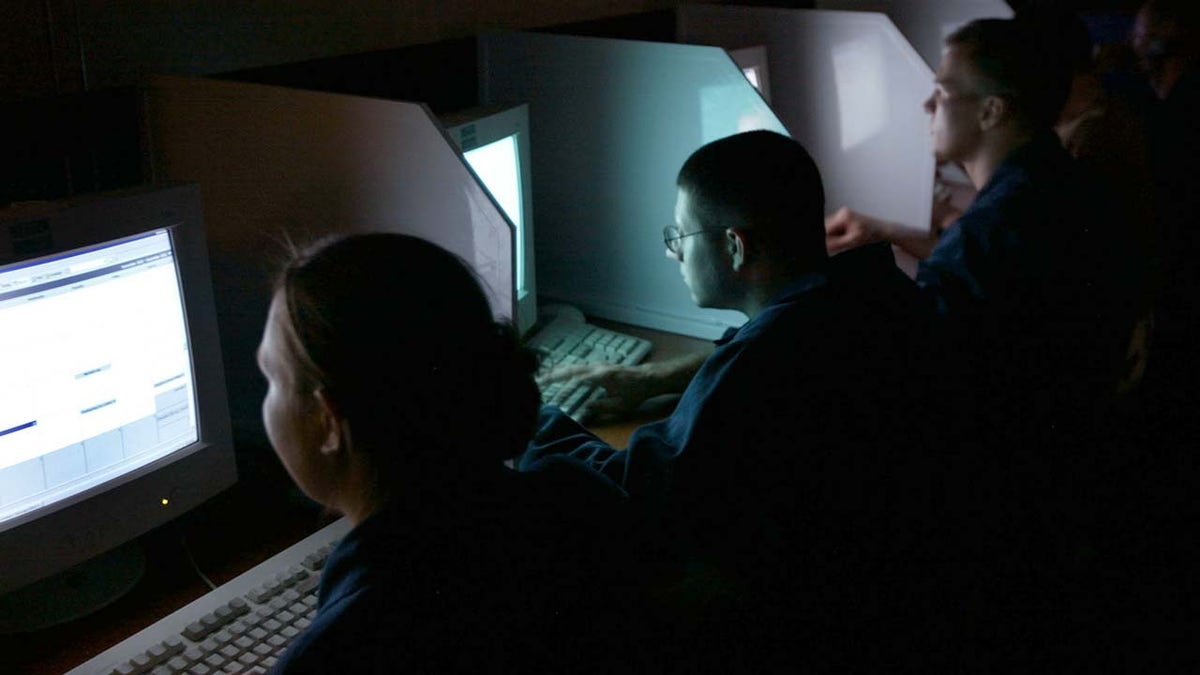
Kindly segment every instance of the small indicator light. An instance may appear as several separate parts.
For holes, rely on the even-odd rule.
[[[161,503],[163,507],[169,505],[169,499],[165,497],[161,499]]]

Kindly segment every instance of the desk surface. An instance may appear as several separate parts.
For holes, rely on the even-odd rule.
[[[186,540],[198,567],[216,584],[224,583],[333,520],[331,516],[300,494],[265,447],[257,451],[263,455],[263,465],[273,467],[251,480],[244,480],[196,510],[140,539],[146,554],[146,574],[130,592],[94,614],[36,633],[0,637],[0,673],[61,674],[204,594],[208,590],[188,561],[182,541]],[[659,360],[712,346],[709,341],[598,320],[597,324],[651,340],[655,344],[649,360]],[[624,448],[634,428],[667,413],[672,402],[666,401],[645,407],[629,420],[590,425],[594,433],[615,447]]]

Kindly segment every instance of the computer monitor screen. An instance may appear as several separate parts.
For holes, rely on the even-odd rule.
[[[0,268],[0,372],[7,373],[0,396],[0,527],[28,520],[105,482],[127,475],[197,440],[195,387],[174,248],[168,230],[154,230],[140,235]]]
[[[0,213],[0,265],[0,595],[67,568],[128,541],[203,501],[236,481],[223,376],[199,205],[199,190],[192,184],[94,197],[28,211]]]
[[[728,50],[730,57],[739,67],[747,79],[762,96],[764,101],[770,103],[771,98],[769,80],[769,67],[766,47],[762,45],[757,45],[736,49]]]
[[[514,226],[517,241],[521,240],[524,227],[524,210],[521,193],[522,185],[517,139],[515,134],[463,152],[464,157]],[[516,254],[516,274],[518,288],[523,286],[525,260],[522,248],[518,246],[515,250]]]
[[[463,157],[514,228],[514,281],[517,301],[516,322],[522,335],[532,328],[537,318],[536,291],[536,266],[534,262],[533,207],[528,105],[477,108],[442,116],[441,121],[453,143],[462,152]]]

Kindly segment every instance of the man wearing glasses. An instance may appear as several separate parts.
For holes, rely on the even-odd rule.
[[[896,416],[912,381],[903,377],[898,366],[909,363],[918,339],[904,291],[912,286],[891,261],[890,250],[866,249],[831,266],[825,250],[823,186],[815,163],[799,142],[772,132],[755,130],[712,142],[693,153],[678,173],[675,225],[664,229],[665,248],[698,306],[741,311],[749,321],[723,336],[695,374],[669,418],[637,428],[624,451],[609,446],[552,406],[543,407],[536,435],[519,466],[527,471],[566,455],[602,473],[628,493],[639,523],[630,533],[646,531],[644,559],[677,560],[712,573],[673,579],[669,585],[691,600],[723,610],[700,619],[721,636],[688,634],[673,622],[670,631],[688,644],[696,670],[710,665],[706,648],[735,650],[722,656],[773,659],[797,643],[798,631],[835,632],[852,622],[861,631],[872,617],[855,600],[890,586],[878,564],[901,538],[917,536],[906,481],[913,455],[893,450],[914,447]],[[845,659],[836,640],[802,640],[808,659]],[[796,612],[792,601],[801,597],[820,613]],[[698,586],[713,592],[690,596]],[[663,642],[661,631],[646,631]]]
[[[975,20],[947,37],[933,92],[925,103],[936,160],[961,164],[978,195],[939,239],[903,240],[891,224],[842,208],[826,221],[830,251],[848,251],[867,242],[889,241],[921,255],[916,281],[934,321],[939,370],[962,383],[953,396],[937,401],[927,423],[944,429],[947,485],[953,486],[961,562],[947,569],[946,592],[959,582],[969,619],[987,627],[971,637],[980,641],[967,649],[985,661],[1018,660],[1010,645],[1021,641],[1026,658],[1078,654],[1097,626],[1088,619],[1117,613],[1093,604],[1104,594],[1082,552],[1104,550],[1091,560],[1115,555],[1113,534],[1091,523],[1116,521],[1130,505],[1114,507],[1111,495],[1129,489],[1109,462],[1120,455],[1115,399],[1126,345],[1136,317],[1139,267],[1128,226],[1116,221],[1121,211],[1092,175],[1075,163],[1052,131],[1068,91],[1070,72],[1058,62],[1044,32],[1021,20]],[[1039,614],[1046,605],[1072,609]]]

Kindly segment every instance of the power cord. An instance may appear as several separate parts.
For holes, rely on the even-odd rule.
[[[211,580],[200,568],[195,559],[188,545],[187,540],[182,528],[176,520],[175,525],[179,538],[180,543],[192,568],[204,583],[212,590],[216,590],[217,586]]]

